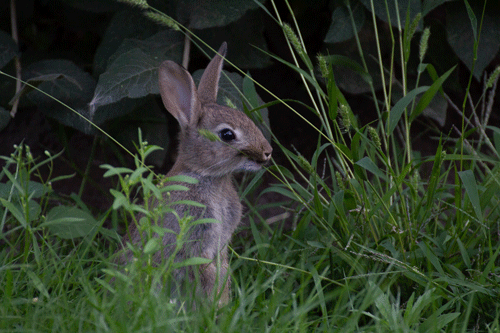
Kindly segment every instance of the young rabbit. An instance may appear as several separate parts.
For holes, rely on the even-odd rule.
[[[272,148],[259,129],[243,112],[216,104],[219,80],[227,47],[225,41],[204,72],[197,89],[191,76],[184,68],[171,61],[164,61],[159,68],[159,82],[160,92],[165,108],[176,118],[180,125],[179,143],[177,160],[166,176],[185,175],[197,179],[197,184],[181,184],[188,187],[189,191],[174,191],[164,197],[166,201],[192,200],[203,204],[205,208],[183,205],[174,206],[179,218],[189,214],[195,219],[208,218],[217,219],[220,223],[197,224],[191,227],[187,240],[177,254],[176,261],[181,261],[191,257],[202,257],[212,260],[210,263],[194,267],[198,272],[178,269],[174,275],[175,280],[194,281],[195,276],[199,277],[200,285],[196,293],[201,296],[213,300],[216,294],[221,293],[220,304],[229,302],[230,282],[228,275],[228,260],[227,245],[241,218],[242,208],[232,178],[233,172],[258,170],[271,159]],[[175,248],[176,234],[167,233],[162,237],[163,250],[156,255],[155,261],[161,261],[161,256],[170,256]],[[170,212],[163,217],[163,227],[179,232],[178,218]],[[141,239],[139,232],[135,229],[132,233],[132,242],[139,243]],[[219,140],[211,141],[203,131],[209,131],[218,136]]]

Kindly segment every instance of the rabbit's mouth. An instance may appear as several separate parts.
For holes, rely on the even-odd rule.
[[[239,170],[242,171],[257,171],[261,169],[264,165],[264,163],[260,163],[254,160],[246,159],[241,164]]]
[[[243,158],[243,161],[241,169],[247,171],[257,171],[269,164],[270,159],[272,155],[264,155],[268,158],[264,159],[259,156],[256,159],[256,156],[251,156],[253,155],[243,152],[242,151],[239,155]]]

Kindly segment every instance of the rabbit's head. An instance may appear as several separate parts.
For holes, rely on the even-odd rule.
[[[175,167],[181,172],[192,172],[201,176],[221,176],[234,172],[247,170],[252,171],[257,170],[271,158],[272,148],[256,125],[242,112],[216,103],[218,84],[227,47],[225,41],[216,55],[205,69],[197,89],[191,76],[184,68],[171,61],[164,61],[159,68],[159,79],[160,93],[165,107],[178,121],[180,125],[179,151]]]

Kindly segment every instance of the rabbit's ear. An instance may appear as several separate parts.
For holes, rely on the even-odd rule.
[[[159,72],[159,88],[163,103],[166,108],[178,121],[181,127],[184,128],[188,126],[198,116],[199,106],[198,94],[193,80],[190,74],[183,68],[174,62],[170,61],[165,61],[160,65]]]
[[[226,42],[223,42],[219,50],[217,55],[212,59],[202,75],[198,88],[199,97],[202,104],[209,103],[215,103],[216,101],[218,89],[218,85],[223,64],[224,57],[226,56],[227,48]]]

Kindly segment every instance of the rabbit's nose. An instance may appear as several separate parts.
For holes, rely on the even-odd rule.
[[[272,153],[273,150],[269,144],[263,150],[263,152],[262,157],[264,161],[268,161],[271,157]]]

